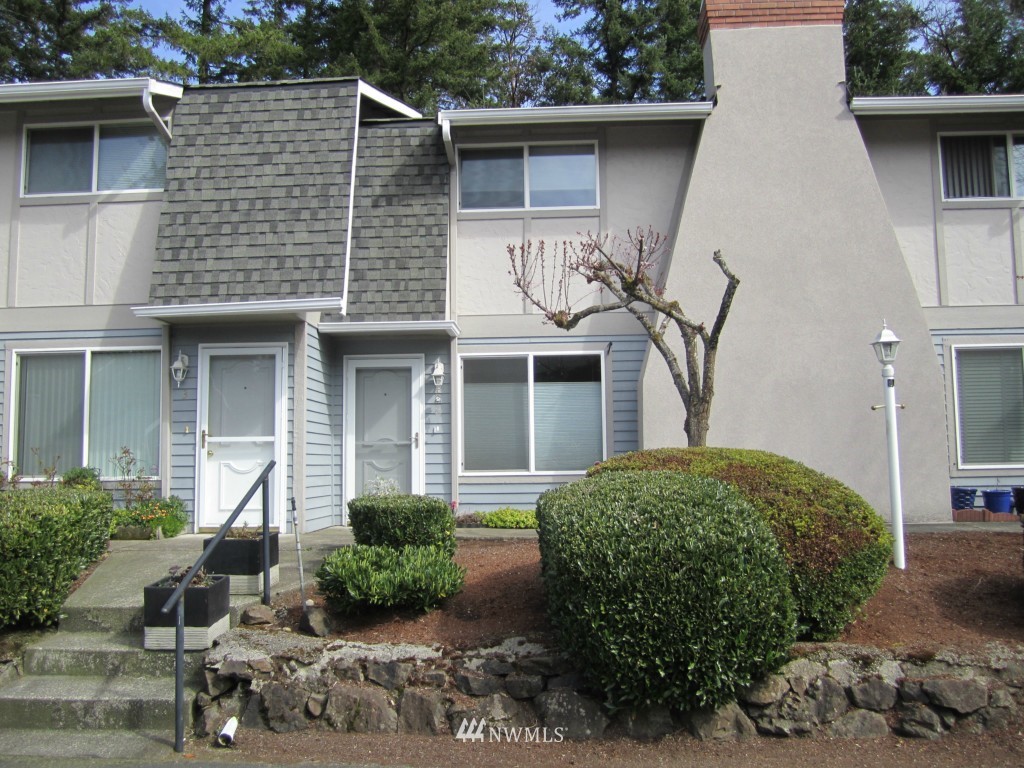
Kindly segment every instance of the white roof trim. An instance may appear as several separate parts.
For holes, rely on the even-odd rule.
[[[183,92],[182,86],[149,78],[133,78],[127,79],[64,81],[50,82],[6,84],[0,85],[0,104],[109,98],[139,97],[147,91],[155,96],[165,96],[175,99],[180,99]]]
[[[422,118],[422,114],[411,107],[361,80],[357,80],[358,84],[357,88],[358,96],[365,96],[373,101],[406,117],[417,119]]]
[[[957,96],[856,97],[851,102],[850,108],[853,113],[859,115],[927,115],[980,114],[1024,111],[1024,95],[967,95]]]
[[[350,322],[327,322],[319,324],[320,333],[334,335],[377,334],[434,334],[445,333],[451,338],[458,338],[461,334],[461,330],[456,321],[396,321]]]
[[[442,124],[449,123],[452,127],[465,126],[525,125],[531,124],[609,122],[667,120],[697,120],[706,118],[713,111],[713,103],[709,101],[698,102],[645,104],[588,105],[574,106],[485,109],[441,110],[438,114],[438,122]]]
[[[136,317],[162,319],[195,318],[240,315],[292,314],[333,310],[343,311],[343,303],[340,297],[328,298],[211,303],[161,306],[150,305],[131,307]]]

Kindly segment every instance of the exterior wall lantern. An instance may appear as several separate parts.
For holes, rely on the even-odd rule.
[[[435,394],[438,394],[444,382],[445,372],[445,365],[438,359],[433,366],[430,375],[432,381],[435,388]]]
[[[893,550],[893,561],[896,568],[905,569],[905,558],[900,477],[896,412],[894,362],[900,340],[883,320],[883,327],[872,345],[878,360],[882,367],[882,377],[884,382],[885,400],[884,406],[872,406],[873,411],[884,407],[886,414],[886,427],[892,532],[894,537]]]
[[[179,388],[187,373],[188,369],[189,358],[179,350],[179,354],[170,367],[170,371],[173,379]]]

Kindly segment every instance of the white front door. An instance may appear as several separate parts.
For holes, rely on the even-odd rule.
[[[279,529],[281,522],[281,498],[287,470],[282,456],[284,407],[283,394],[284,347],[279,346],[248,346],[244,347],[200,347],[201,369],[199,466],[198,521],[201,528],[217,528],[225,521],[271,459],[277,459],[278,465],[270,476],[271,526]],[[236,521],[236,525],[258,526],[262,524],[262,494],[258,491]]]
[[[347,357],[346,362],[346,500],[362,495],[375,482],[390,482],[402,493],[424,493],[423,472],[423,357]]]

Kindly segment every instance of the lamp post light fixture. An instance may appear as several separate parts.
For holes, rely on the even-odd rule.
[[[893,561],[896,568],[905,569],[905,557],[903,527],[903,518],[900,477],[896,412],[894,362],[900,340],[883,320],[883,327],[872,345],[879,362],[882,366],[882,377],[884,382],[885,398],[886,427],[891,516],[894,541],[893,546]]]

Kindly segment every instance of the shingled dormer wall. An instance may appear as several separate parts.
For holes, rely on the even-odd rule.
[[[168,153],[166,194],[157,240],[157,258],[150,290],[150,304],[163,305],[342,297],[344,286],[351,157],[355,132],[357,80],[347,80],[225,86],[201,86],[187,89],[174,115],[174,137]]]

